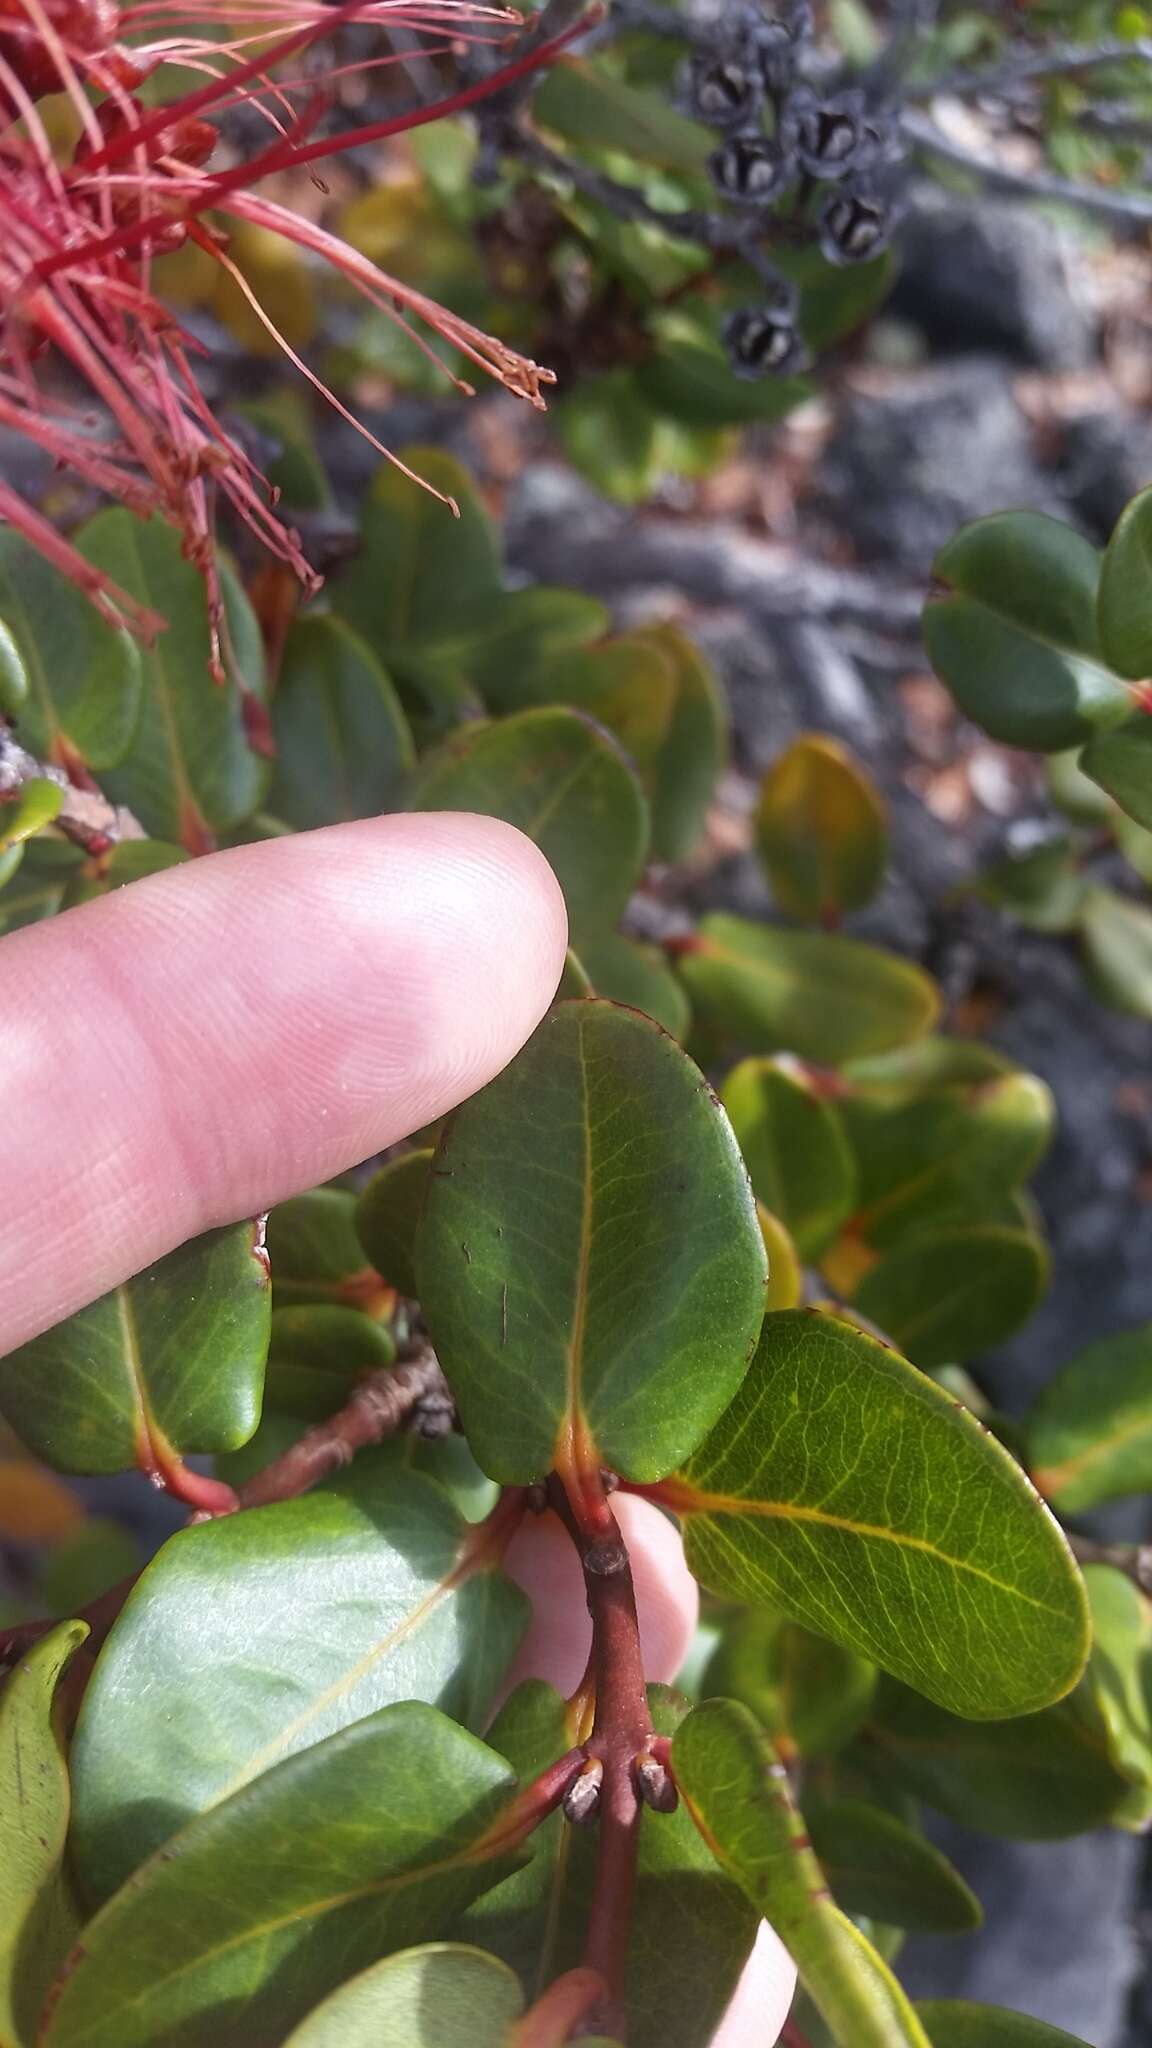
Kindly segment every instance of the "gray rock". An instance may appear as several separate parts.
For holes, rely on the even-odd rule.
[[[1073,417],[1066,424],[1059,472],[1061,485],[1072,507],[1094,539],[1106,541],[1118,516],[1130,498],[1152,482],[1152,421],[1130,407],[1118,406]]]
[[[923,191],[901,233],[902,264],[890,308],[919,329],[930,342],[951,350],[994,351],[1047,370],[1085,368],[1096,356],[1095,321],[1086,297],[1077,292],[1069,235],[1029,206],[988,200],[964,200]]]

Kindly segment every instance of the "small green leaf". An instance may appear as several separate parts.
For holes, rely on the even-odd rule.
[[[1081,752],[1080,761],[1084,773],[1140,825],[1152,830],[1152,719],[1146,711],[1105,733],[1097,735]]]
[[[853,1295],[850,1307],[879,1329],[922,1369],[968,1358],[1006,1337],[1032,1315],[1047,1286],[1049,1266],[1046,1249],[1038,1237],[1020,1228],[992,1224],[950,1227],[919,1232],[871,1266]]]
[[[293,2031],[283,2048],[506,2048],[508,2032],[523,2010],[521,1987],[513,1973],[502,1962],[478,1949],[445,1943],[431,1943],[385,1959],[339,1987]]]
[[[333,604],[386,667],[394,666],[396,657],[458,650],[461,620],[472,618],[502,597],[502,571],[497,537],[467,470],[447,453],[430,447],[407,447],[400,459],[433,489],[422,489],[392,463],[381,464],[361,514],[361,551],[333,586]],[[442,498],[452,500],[459,511],[457,519]]]
[[[934,1034],[888,1053],[849,1061],[844,1064],[844,1077],[854,1093],[894,1107],[915,1101],[930,1089],[974,1087],[1019,1071],[1002,1052],[982,1041]]]
[[[801,735],[776,761],[762,780],[756,818],[757,847],[778,905],[786,914],[808,921],[833,920],[868,903],[882,883],[888,856],[887,808],[869,777],[839,742],[820,735]]]
[[[645,635],[624,635],[557,654],[545,664],[525,674],[506,676],[495,707],[506,715],[537,706],[565,707],[586,713],[617,738],[644,783],[667,736],[676,695],[676,677],[671,662]]]
[[[1064,1514],[1077,1514],[1104,1501],[1152,1489],[1152,1323],[1098,1341],[1077,1354],[1044,1389],[1024,1425],[1028,1465],[1041,1492]]]
[[[839,2048],[931,2048],[904,1994],[876,1952],[832,1902],[789,1792],[785,1768],[748,1711],[733,1701],[714,1699],[692,1710],[672,1737],[672,1764],[681,1795],[718,1861],[739,1883],[789,1948],[805,1987],[827,2023]]]
[[[919,1932],[962,1933],[980,1926],[983,1917],[978,1899],[944,1856],[910,1826],[862,1799],[815,1802],[805,1815],[813,1847],[835,1899],[846,1913],[870,1918],[883,1924]]]
[[[1089,1672],[1099,1710],[1107,1727],[1111,1756],[1135,1783],[1133,1793],[1119,1816],[1123,1824],[1144,1832],[1152,1818],[1152,1604],[1125,1573],[1105,1565],[1088,1565],[1083,1573],[1092,1613],[1093,1643]]]
[[[252,1223],[240,1223],[195,1238],[71,1318],[0,1360],[0,1411],[33,1452],[61,1471],[111,1473],[138,1464],[146,1471],[163,1471],[172,1454],[225,1451],[247,1441],[259,1419],[270,1314],[266,1267],[256,1247]]]
[[[1099,582],[1098,615],[1100,639],[1106,658],[1119,675],[1138,681],[1152,677],[1152,486],[1134,497],[1122,512],[1105,551]]]
[[[888,1348],[826,1314],[797,1311],[767,1316],[755,1359],[739,1392],[711,1434],[660,1495],[682,1517],[689,1567],[710,1590],[758,1605],[772,1606],[895,1673],[940,1703],[977,1720],[1031,1712],[1073,1685],[1088,1655],[1088,1629],[1084,1591],[1063,1536],[1013,1459],[951,1398]]]
[[[440,1359],[460,1405],[466,1434],[484,1470],[507,1483],[531,1480],[566,1459],[572,1431],[594,1442],[601,1457],[629,1477],[656,1479],[697,1443],[742,1379],[762,1312],[766,1262],[750,1189],[730,1128],[697,1069],[665,1033],[637,1013],[598,1001],[560,1004],[509,1068],[451,1118],[436,1154],[418,1245],[420,1296]]]
[[[142,1556],[139,1539],[120,1523],[102,1516],[87,1516],[72,1533],[46,1551],[38,1577],[38,1592],[48,1612],[63,1617],[82,1611],[88,1604],[141,1568]]]
[[[1146,1019],[1152,1017],[1152,913],[1144,905],[1104,888],[1095,887],[1088,891],[1079,927],[1090,977],[1102,999],[1123,1012]]]
[[[266,1406],[299,1419],[320,1420],[345,1405],[358,1379],[391,1366],[395,1358],[395,1343],[388,1329],[354,1308],[339,1305],[317,1304],[273,1309],[265,1384]]]
[[[1081,749],[1073,749],[1047,756],[1045,774],[1051,801],[1061,813],[1075,822],[1095,825],[1107,822],[1113,811],[1111,800],[1097,783],[1090,778],[1081,765]]]
[[[704,177],[711,140],[706,130],[674,111],[666,96],[633,87],[601,65],[568,57],[553,65],[533,99],[534,119],[584,150],[617,150],[638,162]]]
[[[312,616],[296,621],[287,638],[272,705],[277,760],[268,802],[275,815],[301,830],[372,816],[396,807],[414,758],[411,734],[391,681],[365,643],[341,620],[328,616]]]
[[[804,1277],[799,1255],[795,1244],[783,1223],[758,1201],[757,1214],[769,1264],[769,1278],[765,1298],[765,1313],[798,1307],[804,1297]]]
[[[103,771],[122,759],[132,740],[141,705],[141,656],[136,643],[126,631],[115,629],[98,616],[86,596],[11,527],[0,530],[0,667],[9,715],[18,718],[21,741],[37,756],[64,766],[76,760]]]
[[[760,1051],[788,1050],[814,1062],[832,1065],[899,1047],[929,1031],[939,1012],[939,994],[933,982],[915,965],[852,939],[765,926],[718,912],[704,917],[679,961],[680,971],[703,1018],[726,1036]]]
[[[867,1713],[875,1687],[875,1667],[846,1648],[778,1614],[753,1610],[740,1614],[725,1629],[704,1677],[703,1694],[735,1698],[756,1714],[784,1759],[821,1757],[836,1753],[856,1732]]]
[[[1054,752],[1088,740],[1097,727],[1118,722],[1129,710],[1129,692],[1109,667],[1100,646],[1095,613],[1101,558],[1088,542],[1063,523],[1034,512],[1000,513],[963,528],[937,557],[933,572],[944,593],[930,598],[924,613],[924,634],[929,656],[963,712],[992,737],[1008,744]]]
[[[374,1315],[391,1309],[391,1289],[367,1261],[356,1228],[357,1197],[339,1188],[321,1188],[283,1203],[270,1213],[267,1226],[267,1248],[273,1275],[273,1297],[277,1307],[332,1303],[357,1308]]]
[[[564,394],[555,409],[556,428],[565,454],[576,469],[608,497],[620,503],[634,504],[651,495],[661,471],[660,422],[637,383],[635,371],[620,368],[580,379],[572,390]]]
[[[769,377],[752,381],[738,378],[717,337],[680,312],[657,314],[651,322],[652,351],[635,372],[637,389],[654,411],[691,428],[723,428],[782,418],[811,394],[812,385],[801,377]]]
[[[1008,857],[983,870],[975,891],[984,900],[1009,911],[1018,922],[1033,930],[1062,933],[1076,929],[1088,887],[1082,869],[1069,841],[1063,838],[1044,843],[1023,854]]]
[[[673,668],[676,690],[668,732],[656,760],[649,793],[652,821],[652,852],[655,858],[671,862],[684,861],[695,849],[704,831],[707,813],[728,754],[728,716],[714,670],[692,641],[676,625],[647,627],[634,636],[655,646]]]
[[[733,1069],[724,1084],[721,1097],[730,1118],[758,1199],[787,1226],[803,1261],[815,1259],[833,1237],[856,1205],[856,1168],[837,1107],[823,1097],[803,1070],[781,1058],[750,1058]]]
[[[356,1210],[356,1229],[366,1255],[385,1280],[402,1295],[413,1298],[417,1293],[415,1262],[416,1237],[434,1151],[430,1147],[400,1155],[385,1164],[362,1191]]]
[[[90,1631],[83,1621],[67,1621],[31,1645],[0,1685],[0,1811],[4,1815],[3,1856],[0,1860],[0,2039],[7,2048],[22,2048],[31,2043],[46,1990],[80,1925],[62,1868],[70,1809],[68,1770],[60,1733],[53,1716],[53,1702],[59,1678]]]
[[[615,923],[642,873],[648,846],[649,819],[640,785],[615,741],[589,718],[566,710],[546,708],[524,712],[494,724],[474,724],[423,764],[410,805],[420,811],[460,810],[503,818],[535,841],[549,860],[565,892],[573,945]]]
[[[171,1538],[144,1574],[107,1639],[84,1702],[73,1751],[75,1796],[74,1851],[87,1892],[104,1899],[172,1833],[284,1759],[396,1700],[424,1698],[455,1718],[482,1724],[527,1617],[525,1597],[499,1573],[486,1539],[468,1528],[438,1486],[397,1468],[385,1490],[319,1493],[190,1529]]]
[[[383,1955],[432,1937],[482,1889],[505,1875],[514,1779],[494,1752],[429,1706],[406,1702],[384,1708],[279,1764],[188,1825],[141,1868],[84,1929],[42,2038],[42,2048],[202,2048],[250,2048],[254,2041],[279,2041],[327,1992]]]
[[[637,1009],[655,1020],[679,1042],[687,1036],[691,1019],[688,998],[657,947],[634,941],[614,932],[603,932],[584,942],[580,959],[591,983],[590,991],[630,1008]]]
[[[957,2001],[925,2001],[916,2005],[917,2014],[929,2031],[933,2048],[1089,2048],[1081,2038],[1024,2015],[1006,2009]]]
[[[476,620],[474,641],[464,656],[470,681],[490,711],[503,715],[535,704],[560,701],[543,689],[543,680],[553,659],[604,638],[611,628],[611,615],[600,601],[581,592],[543,586],[531,586],[504,593],[498,603],[486,602]]]
[[[58,815],[63,801],[63,791],[58,784],[45,778],[37,778],[23,785],[14,804],[0,804],[0,856],[34,837],[52,823]]]

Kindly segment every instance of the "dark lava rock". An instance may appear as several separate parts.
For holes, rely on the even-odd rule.
[[[1071,507],[1093,538],[1104,543],[1128,500],[1152,481],[1152,420],[1129,407],[1121,406],[1088,413],[1070,419],[1065,425],[1059,472],[1060,483]]]
[[[1075,289],[1068,235],[1029,206],[984,200],[967,201],[924,192],[900,234],[901,269],[890,306],[934,344],[947,349],[995,352],[1042,369],[1073,370],[1089,366],[1096,354],[1095,322],[1089,304]]]

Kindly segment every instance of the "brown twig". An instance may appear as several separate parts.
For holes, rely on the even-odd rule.
[[[451,1415],[452,1399],[435,1355],[429,1346],[422,1346],[413,1356],[369,1375],[358,1383],[344,1408],[311,1429],[278,1458],[238,1488],[235,1505],[242,1510],[287,1500],[311,1489],[332,1472],[349,1463],[358,1451],[398,1433],[421,1408],[440,1416]]]
[[[17,800],[27,782],[47,779],[63,791],[63,803],[53,823],[59,831],[92,858],[105,854],[122,841],[147,837],[142,826],[127,808],[112,804],[87,777],[87,787],[79,787],[63,767],[43,762],[22,747],[0,721],[0,804]]]
[[[608,1988],[594,1970],[582,1967],[570,1971],[554,1981],[510,2032],[507,2048],[555,2048],[569,2040],[572,2028],[591,2014],[604,1999]]]
[[[1146,1595],[1152,1598],[1152,1544],[1105,1543],[1086,1536],[1066,1532],[1069,1545],[1080,1564],[1101,1564],[1110,1566],[1127,1576]]]

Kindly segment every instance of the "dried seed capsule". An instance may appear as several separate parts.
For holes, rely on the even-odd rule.
[[[732,59],[708,57],[694,59],[690,69],[688,84],[688,99],[693,114],[707,124],[726,127],[742,125],[755,113],[760,101],[760,81],[742,64]]]
[[[822,179],[838,179],[859,166],[863,152],[871,153],[875,146],[867,132],[862,96],[854,91],[823,102],[807,87],[793,95],[783,127],[801,165],[811,176]]]
[[[565,1794],[562,1805],[566,1818],[575,1825],[586,1825],[596,1817],[599,1809],[603,1771],[603,1764],[598,1759],[590,1759],[574,1779]]]
[[[755,306],[737,309],[728,317],[724,327],[724,338],[732,368],[741,378],[754,379],[767,374],[787,374],[799,370],[807,362],[807,351],[795,327],[789,310],[775,306]]]
[[[791,165],[777,146],[761,135],[735,135],[713,152],[709,160],[710,173],[716,186],[731,199],[743,204],[758,205],[767,203],[777,196],[787,183],[791,174]]]
[[[871,196],[842,192],[832,197],[823,209],[820,221],[820,247],[827,260],[839,265],[867,261],[881,253],[888,243],[890,220],[888,209],[881,200]]]

